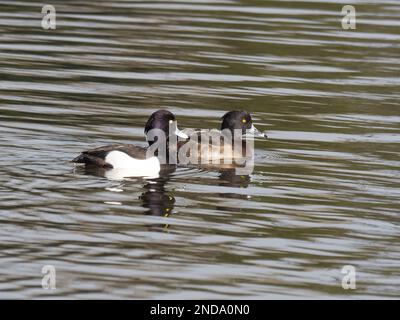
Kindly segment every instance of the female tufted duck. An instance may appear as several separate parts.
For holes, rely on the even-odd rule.
[[[221,119],[222,121],[220,130],[188,130],[184,132],[190,136],[190,140],[178,142],[179,150],[179,157],[180,163],[193,164],[204,164],[206,165],[211,163],[220,165],[225,164],[231,165],[236,160],[244,160],[253,157],[253,137],[260,137],[267,138],[266,134],[261,132],[256,129],[252,121],[251,115],[245,111],[238,111],[234,110],[226,113]]]

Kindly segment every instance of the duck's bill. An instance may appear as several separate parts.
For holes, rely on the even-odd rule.
[[[255,137],[259,137],[268,138],[267,134],[258,130],[253,124],[249,131],[249,134]]]
[[[175,134],[176,135],[184,139],[188,139],[189,137],[187,134],[177,128],[176,127]]]

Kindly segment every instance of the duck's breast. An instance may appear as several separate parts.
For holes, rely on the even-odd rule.
[[[124,152],[115,150],[110,152],[109,152],[105,158],[105,161],[113,166],[114,169],[131,169],[137,171],[138,173],[143,172],[144,175],[148,175],[150,173],[158,173],[160,170],[160,162],[157,157],[151,157],[147,159],[137,159],[131,156]]]

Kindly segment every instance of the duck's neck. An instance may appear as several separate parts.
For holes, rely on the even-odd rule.
[[[242,134],[238,135],[238,134],[235,135],[233,130],[228,130],[230,131],[224,131],[223,134],[225,143],[229,143],[236,154],[240,154],[245,157],[246,149],[246,148],[248,144],[247,140]]]

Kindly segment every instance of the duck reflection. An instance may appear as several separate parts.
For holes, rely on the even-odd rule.
[[[170,174],[167,174],[155,179],[149,180],[143,187],[146,191],[139,197],[142,201],[142,206],[148,210],[144,213],[147,215],[162,216],[168,217],[172,212],[174,207],[175,199],[172,193],[167,192],[165,187],[170,178]]]
[[[194,184],[206,186],[215,186],[226,187],[224,188],[220,188],[221,191],[215,194],[222,200],[227,198],[247,201],[251,197],[250,194],[241,189],[247,189],[252,180],[250,174],[237,174],[244,171],[237,170],[237,167],[233,166],[223,168],[210,165],[203,165],[201,166],[189,166],[192,168],[199,169],[204,173],[204,177],[188,177],[184,180],[190,184]],[[228,211],[232,212],[243,211],[239,206],[232,206],[233,201],[229,201],[230,206],[216,205],[214,209],[221,211]],[[218,173],[218,181],[214,177],[210,177],[206,172],[211,172]],[[222,202],[218,201],[216,202],[220,203]]]
[[[162,168],[158,177],[148,178],[145,179],[136,177],[120,179],[121,178],[110,170],[106,170],[101,168],[88,166],[84,169],[86,174],[91,175],[103,176],[111,180],[120,180],[121,182],[115,190],[122,191],[126,188],[129,183],[143,183],[143,193],[139,196],[145,215],[169,217],[173,212],[175,203],[175,198],[173,193],[167,187],[172,175],[176,170],[176,166],[166,166]],[[184,181],[195,184],[212,185],[212,184],[230,188],[223,192],[219,192],[218,195],[221,199],[228,198],[242,200],[247,200],[250,196],[243,191],[237,192],[237,188],[243,189],[248,187],[251,182],[251,177],[248,175],[238,175],[234,168],[214,169],[208,168],[208,171],[216,171],[219,173],[217,181],[208,177],[186,178]],[[232,211],[241,211],[237,207],[217,205],[215,210]],[[150,226],[153,229],[165,230],[169,228],[169,224],[157,224]]]
[[[251,179],[249,175],[238,175],[235,169],[227,169],[225,170],[220,170],[219,173],[220,186],[234,187],[241,188],[246,188],[250,185]]]
[[[247,188],[251,181],[250,175],[238,175],[235,169],[229,169],[225,170],[219,170],[219,186],[238,188]],[[241,200],[248,200],[250,196],[246,193],[232,192],[226,192],[222,193],[218,193],[221,198],[227,198]],[[239,212],[242,211],[241,206],[236,207],[219,205],[214,208],[219,211]]]
[[[82,174],[100,176],[113,181],[120,181],[119,187],[107,189],[122,191],[126,187],[129,182],[145,181],[143,186],[144,192],[138,197],[142,202],[142,206],[147,210],[143,213],[147,215],[162,216],[169,216],[172,212],[174,207],[175,199],[172,193],[171,193],[166,190],[166,186],[171,176],[176,170],[176,165],[163,165],[157,177],[145,177],[129,176],[129,172],[117,170],[100,168],[96,166],[88,166],[78,169],[83,170]]]

